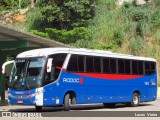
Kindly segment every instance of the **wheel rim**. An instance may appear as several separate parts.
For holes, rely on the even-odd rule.
[[[138,104],[139,100],[138,96],[134,96],[133,98],[133,102],[136,106]]]
[[[71,106],[72,101],[69,97],[69,105]]]

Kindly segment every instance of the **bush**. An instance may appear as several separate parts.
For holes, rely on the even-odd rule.
[[[83,27],[76,27],[78,28],[74,28],[73,30],[66,31],[68,30],[59,30],[51,28],[47,28],[45,29],[51,39],[54,39],[60,42],[66,43],[70,43],[75,42],[79,40],[86,40],[86,41],[90,40],[91,36],[91,30],[87,28]]]
[[[30,32],[33,34],[46,38],[49,38],[48,34],[43,32],[40,32],[36,30],[31,30]]]
[[[121,46],[123,42],[124,38],[124,35],[122,29],[117,29],[113,31],[114,36],[113,39],[118,46]]]
[[[142,37],[144,36],[144,32],[145,26],[143,22],[138,22],[136,28],[136,35]]]
[[[160,45],[160,30],[156,30],[158,31],[154,32],[154,40],[157,45]]]
[[[139,37],[136,38],[131,40],[130,45],[129,43],[129,47],[130,49],[132,54],[137,55],[141,54],[140,53],[143,49],[144,48],[142,39]]]
[[[160,7],[160,0],[153,0],[154,3],[156,7]]]
[[[28,6],[30,2],[30,0],[21,0],[21,8],[24,8]],[[16,1],[17,1],[18,0],[16,0]]]
[[[89,41],[91,38],[91,34],[92,34],[90,29],[83,27],[78,27],[80,28],[75,28],[72,30],[66,31],[68,30],[59,30],[51,28],[46,28],[45,31],[47,33],[36,31],[38,30],[31,30],[30,32],[37,35],[47,38],[50,38],[63,43],[67,44],[74,43],[74,42],[79,41],[79,43],[86,41]]]
[[[116,8],[116,0],[105,0],[105,3],[107,10],[111,10]]]
[[[0,4],[0,11],[7,10],[14,10],[19,8],[19,0],[2,0]],[[21,0],[21,8],[24,8],[28,6],[30,1],[31,0]]]
[[[109,50],[114,48],[115,47],[114,43],[110,42],[108,42],[103,45],[95,44],[92,46],[90,46],[91,49],[95,49],[104,50]]]
[[[160,11],[158,10],[156,11],[155,11],[151,17],[151,21],[153,28],[155,28],[160,27]]]
[[[0,7],[4,8],[4,10],[15,9],[19,8],[18,7],[18,2],[14,0],[3,0],[3,2],[2,0],[0,4],[1,6]]]
[[[27,20],[26,18],[25,25],[26,31],[35,30],[35,29],[41,31],[42,31],[42,30],[44,26],[45,25],[40,24],[39,19],[40,15],[41,17],[40,11],[36,8],[34,9],[30,9],[27,13]]]
[[[133,15],[133,20],[139,22],[144,22],[148,21],[149,18],[147,13],[145,12],[140,11],[139,13],[139,11],[137,12]]]

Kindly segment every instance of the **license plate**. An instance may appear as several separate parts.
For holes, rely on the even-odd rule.
[[[19,104],[23,104],[23,101],[22,100],[18,100],[17,103]]]

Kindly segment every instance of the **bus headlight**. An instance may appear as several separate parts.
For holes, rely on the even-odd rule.
[[[12,96],[12,94],[10,93],[8,93],[8,97]]]
[[[44,90],[40,91],[39,91],[35,93],[29,95],[29,97],[33,97],[40,94],[44,92]]]
[[[28,95],[13,95],[10,93],[8,93],[8,97],[17,98],[30,98],[40,94],[44,92],[44,90],[40,91],[39,91],[35,93]]]

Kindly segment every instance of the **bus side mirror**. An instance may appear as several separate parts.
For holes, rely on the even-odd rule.
[[[14,63],[13,59],[12,61],[8,61],[3,64],[2,67],[2,74],[5,74],[6,72],[6,66],[10,64],[13,64]]]
[[[51,71],[53,58],[49,58],[47,64],[47,73],[50,73]]]

